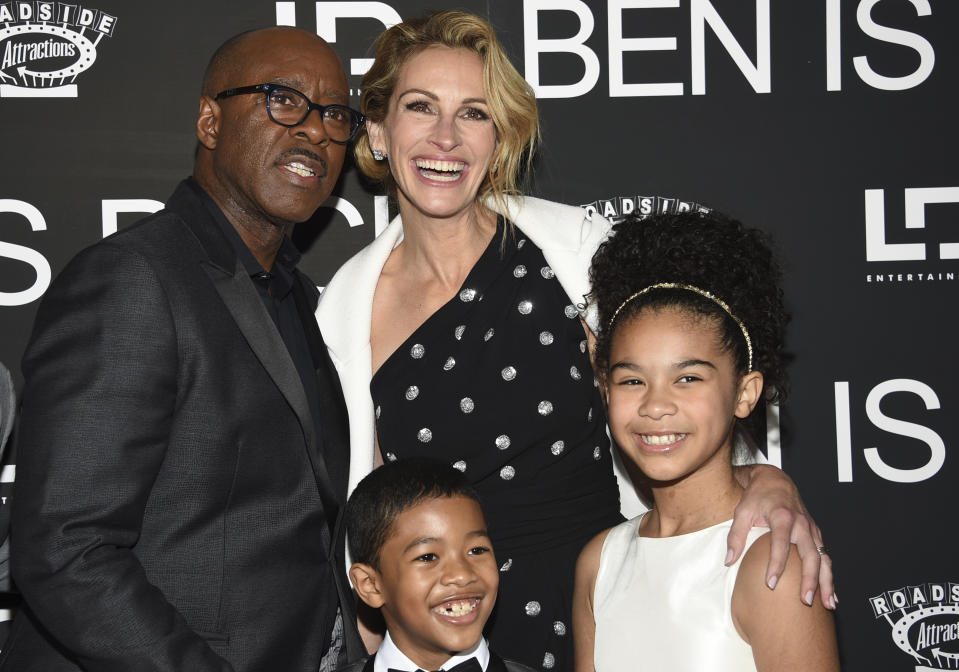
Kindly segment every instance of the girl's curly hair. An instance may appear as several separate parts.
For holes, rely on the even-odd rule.
[[[764,397],[769,402],[782,402],[786,397],[788,384],[785,366],[784,335],[789,316],[785,309],[780,285],[782,273],[772,253],[768,237],[761,231],[745,227],[739,222],[712,211],[657,215],[644,218],[630,216],[614,227],[612,235],[600,247],[593,258],[590,273],[592,290],[588,299],[597,306],[600,324],[596,349],[596,363],[599,375],[605,377],[609,364],[610,346],[614,331],[645,308],[678,307],[714,319],[720,331],[720,341],[724,350],[732,353],[737,370],[746,373],[748,353],[744,336],[735,321],[715,302],[694,292],[682,289],[655,289],[630,301],[618,313],[614,324],[610,324],[613,315],[628,297],[651,285],[670,282],[692,285],[709,292],[727,303],[732,313],[742,321],[750,335],[753,349],[753,368],[764,375]]]

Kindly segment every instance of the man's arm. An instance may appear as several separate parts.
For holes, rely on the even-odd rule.
[[[177,395],[177,357],[176,336],[169,307],[153,268],[140,256],[103,244],[79,254],[52,286],[40,309],[24,365],[26,380],[18,442],[18,477],[14,515],[12,567],[15,579],[31,611],[62,647],[86,669],[99,672],[232,670],[149,581],[133,550],[139,539],[142,516],[166,451]]]

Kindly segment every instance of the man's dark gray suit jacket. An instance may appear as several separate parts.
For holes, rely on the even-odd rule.
[[[26,380],[18,442],[18,470],[13,518],[13,574],[28,606],[16,618],[0,659],[0,671],[200,672],[213,670],[315,672],[328,644],[338,602],[342,602],[351,657],[361,654],[344,567],[341,524],[329,530],[327,513],[338,519],[345,501],[349,457],[347,419],[339,383],[312,315],[318,292],[301,273],[301,311],[318,375],[322,418],[315,428],[298,372],[253,283],[192,183],[183,182],[162,211],[82,251],[53,283],[40,308],[23,366]]]

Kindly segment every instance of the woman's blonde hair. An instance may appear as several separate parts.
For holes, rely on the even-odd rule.
[[[487,174],[480,186],[478,197],[481,201],[491,196],[505,208],[505,196],[520,194],[519,182],[524,169],[528,171],[539,135],[538,107],[533,90],[509,61],[488,21],[475,15],[458,11],[440,11],[421,18],[408,20],[385,31],[376,42],[374,63],[362,79],[361,110],[371,122],[383,122],[387,115],[390,101],[402,68],[411,56],[431,46],[467,49],[479,55],[482,61],[485,94],[498,139]],[[387,162],[374,160],[368,133],[363,128],[354,144],[357,164],[365,175],[375,180],[384,182],[391,191],[395,187]]]

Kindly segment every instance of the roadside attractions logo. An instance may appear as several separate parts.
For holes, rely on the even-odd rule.
[[[104,36],[112,36],[117,21],[116,17],[98,9],[57,2],[8,2],[0,4],[0,97],[77,97],[76,77],[91,67],[97,56],[97,47]]]
[[[691,211],[702,212],[707,212],[711,209],[698,203],[672,198],[657,196],[619,196],[606,199],[601,199],[581,205],[586,211],[588,215],[598,214],[613,222],[618,222],[632,213],[640,218],[655,214],[674,214]]]
[[[895,645],[915,660],[915,671],[959,670],[959,583],[928,583],[923,585],[911,586],[890,590],[867,599],[875,619],[885,618],[891,628],[891,636]]]

